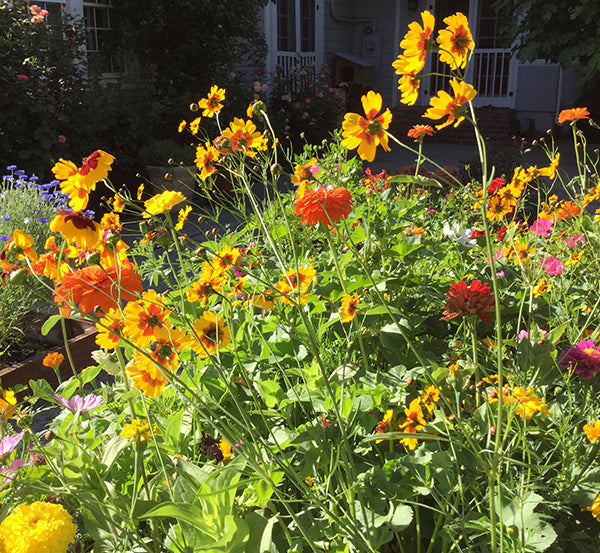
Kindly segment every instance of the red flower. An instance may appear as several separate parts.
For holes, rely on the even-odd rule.
[[[350,193],[346,188],[342,187],[327,189],[320,187],[315,189],[306,189],[302,195],[297,195],[294,201],[296,205],[294,214],[299,215],[301,224],[304,225],[308,224],[314,225],[320,222],[327,224],[347,218],[352,208],[352,197]]]
[[[118,308],[120,301],[128,301],[136,299],[135,292],[142,291],[141,277],[136,273],[134,263],[124,261],[123,265],[104,268],[94,264],[68,273],[62,277],[60,284],[54,291],[54,302],[59,305],[64,314],[68,314],[72,306],[78,305],[80,311],[87,313],[98,310],[106,313],[112,308]]]
[[[477,315],[484,322],[490,322],[493,318],[487,313],[495,310],[494,296],[488,284],[475,279],[468,287],[464,280],[453,284],[446,296],[446,303],[443,320],[449,320],[459,316],[468,316]]]

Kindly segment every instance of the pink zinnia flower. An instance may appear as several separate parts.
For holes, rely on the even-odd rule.
[[[532,234],[544,237],[548,237],[551,235],[554,222],[543,218],[538,218],[531,226],[529,230]]]
[[[566,239],[565,238],[565,243],[568,248],[571,249],[575,249],[580,243],[583,247],[584,246],[586,242],[584,235],[580,234],[575,234],[570,237]]]
[[[19,433],[14,435],[6,435],[0,442],[0,458],[4,457],[11,453],[21,441],[25,432],[25,429]]]
[[[582,341],[575,345],[565,350],[561,353],[559,362],[561,366],[567,368],[576,374],[581,374],[583,379],[590,379],[596,372],[600,371],[600,350],[594,344],[593,339]]]
[[[562,274],[564,270],[564,266],[560,260],[556,256],[551,256],[541,260],[541,267],[545,270],[547,274],[552,275],[558,275]]]
[[[75,395],[69,400],[55,393],[56,400],[62,405],[74,413],[83,413],[97,407],[103,403],[104,399],[102,396],[91,394],[84,397],[77,395]]]

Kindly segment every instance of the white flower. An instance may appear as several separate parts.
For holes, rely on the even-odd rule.
[[[117,359],[116,354],[112,353],[108,353],[107,351],[100,349],[102,350],[96,350],[91,353],[91,357],[108,373],[112,375],[117,375],[120,371],[120,366]]]
[[[472,229],[467,229],[461,230],[457,222],[450,224],[447,220],[444,224],[443,229],[444,236],[452,239],[459,242],[464,246],[468,248],[473,248],[476,244],[476,240],[471,238],[472,233]]]

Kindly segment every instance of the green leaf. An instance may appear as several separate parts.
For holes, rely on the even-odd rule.
[[[56,315],[51,315],[44,323],[42,326],[41,331],[42,336],[46,336],[56,323],[63,318],[61,314],[54,314]]]
[[[54,391],[48,382],[44,379],[36,380],[29,380],[29,385],[34,395],[35,396],[41,399],[47,399],[45,400],[55,401],[55,395]]]
[[[104,475],[106,476],[119,455],[128,445],[128,441],[120,436],[114,436],[108,441],[104,447],[104,451],[101,462],[102,465],[105,470]]]
[[[139,519],[158,518],[173,518],[184,521],[196,528],[204,529],[203,511],[198,507],[187,503],[164,502],[159,505],[150,509],[146,512],[139,515]]]
[[[269,408],[273,408],[278,405],[279,402],[286,398],[286,395],[279,383],[273,380],[262,380],[258,382],[258,386],[261,394],[266,404]]]

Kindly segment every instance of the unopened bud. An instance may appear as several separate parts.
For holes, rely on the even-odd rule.
[[[32,418],[31,414],[27,413],[19,413],[16,418],[17,424],[20,428],[27,428],[31,425]]]
[[[253,116],[257,116],[262,115],[261,111],[266,113],[267,108],[265,103],[262,101],[258,101],[253,105],[252,110]]]
[[[405,385],[409,386],[412,385],[415,381],[413,377],[409,377],[407,381],[407,384]]]
[[[493,435],[495,435],[497,431],[497,427],[495,426],[491,426],[490,429],[490,433]]]
[[[21,268],[11,272],[9,278],[10,284],[15,285],[23,285],[28,277],[28,270],[24,268]]]
[[[197,112],[199,110],[199,106],[196,102],[192,102],[189,107],[192,112]]]
[[[45,441],[49,442],[53,440],[55,436],[54,432],[50,430],[48,430],[44,435],[44,437]]]
[[[166,174],[165,172],[164,179],[168,181],[169,181],[173,179],[173,177],[172,173],[168,172]]]
[[[277,176],[281,174],[282,172],[282,167],[279,163],[275,163],[271,165],[270,170],[270,171],[273,176]]]
[[[86,257],[86,261],[88,265],[96,265],[100,263],[101,257],[100,253],[98,252],[92,252],[94,253],[89,253]]]

